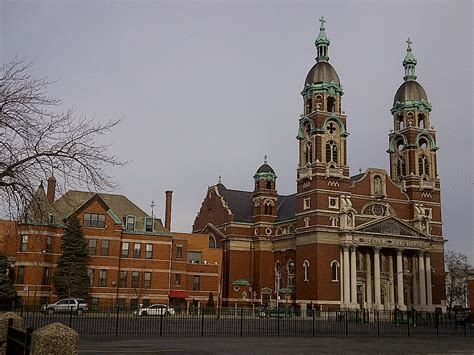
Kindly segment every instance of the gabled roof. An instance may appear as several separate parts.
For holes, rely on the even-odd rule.
[[[234,216],[234,221],[250,223],[253,221],[253,201],[252,192],[247,191],[233,190],[228,189],[221,183],[216,185],[220,196],[224,199]],[[277,222],[293,219],[295,218],[296,202],[296,194],[288,195],[289,196],[278,195],[277,200]]]

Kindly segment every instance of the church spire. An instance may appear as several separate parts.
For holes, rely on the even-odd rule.
[[[407,46],[407,52],[405,57],[403,61],[403,65],[405,69],[405,73],[404,80],[407,81],[411,81],[416,80],[417,76],[415,74],[415,67],[417,63],[416,58],[415,59],[411,46],[412,42],[409,37],[407,41],[406,40]]]
[[[317,54],[316,61],[319,62],[328,62],[329,60],[328,53],[328,49],[330,42],[326,35],[325,30],[324,24],[326,21],[323,16],[319,19],[320,23],[321,21],[320,32],[318,36],[315,41],[315,45],[317,50]]]

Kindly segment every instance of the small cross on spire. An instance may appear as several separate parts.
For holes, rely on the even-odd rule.
[[[265,153],[264,158],[264,164],[267,164],[267,156]]]
[[[359,173],[362,173],[362,168],[359,168]]]
[[[218,183],[221,183],[222,179],[221,175],[219,175],[218,178]]]
[[[409,46],[413,43],[412,42],[409,37],[406,42],[408,46],[407,50],[410,51],[411,50],[411,46]]]
[[[319,29],[324,30],[324,24],[326,21],[324,18],[324,16],[320,16],[322,17],[318,20],[321,22],[321,28]]]

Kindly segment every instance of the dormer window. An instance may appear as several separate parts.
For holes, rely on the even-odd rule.
[[[84,221],[83,223],[84,227],[88,227],[105,228],[105,215],[103,214],[95,214],[85,213],[84,216]]]
[[[146,218],[145,219],[145,231],[148,232],[153,232],[153,227],[154,223],[153,222],[153,218],[148,217]]]
[[[127,216],[126,219],[126,229],[129,230],[135,230],[135,216]]]

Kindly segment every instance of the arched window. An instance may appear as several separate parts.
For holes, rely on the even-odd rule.
[[[287,287],[294,287],[295,269],[295,265],[294,261],[290,259],[287,264]]]
[[[326,163],[332,163],[337,164],[338,162],[338,150],[336,142],[332,140],[329,140],[326,144]]]
[[[312,99],[310,98],[309,97],[306,101],[306,113],[308,114],[312,112]]]
[[[330,97],[327,98],[327,111],[330,112],[335,112],[335,98],[330,96]]]
[[[333,260],[331,263],[331,269],[332,281],[337,282],[339,281],[339,275],[340,265],[338,261],[337,260]]]
[[[304,274],[304,281],[307,282],[309,281],[309,277],[308,273],[310,264],[308,260],[304,260],[303,264]]]
[[[281,287],[281,275],[282,267],[280,262],[278,260],[275,265],[275,290],[279,290]]]
[[[307,142],[305,146],[305,163],[307,163],[311,164],[312,162],[312,144],[311,142]]]
[[[418,146],[422,149],[424,150],[428,148],[429,147],[429,143],[426,137],[420,137],[418,141]]]
[[[276,230],[276,235],[281,235],[283,231],[282,232],[282,228],[278,227]]]
[[[339,217],[332,216],[330,217],[329,217],[331,224],[332,227],[338,227],[339,221]]]
[[[378,175],[376,175],[373,180],[374,188],[374,194],[377,195],[382,195],[383,193],[383,185],[382,178]]]
[[[216,239],[215,239],[214,235],[210,234],[209,236],[209,240],[208,245],[210,249],[213,249],[217,247]]]
[[[273,213],[273,201],[269,200],[266,200],[264,204],[264,213],[267,215],[272,215]]]
[[[322,109],[323,103],[323,99],[321,95],[317,95],[315,99],[316,101],[316,108],[317,110]]]
[[[407,119],[407,126],[409,127],[413,126],[413,114],[411,111],[409,114],[408,112]]]
[[[399,156],[397,160],[397,176],[401,179],[405,177],[406,175],[406,161],[404,156]]]
[[[347,223],[347,227],[353,227],[353,223],[354,223],[353,219],[353,215],[352,212],[348,212],[350,213],[347,213],[346,219]]]
[[[420,114],[422,113],[418,114],[418,127],[424,129],[425,127],[425,118],[424,114]]]
[[[290,234],[294,233],[295,229],[293,225],[290,225],[288,228],[288,233]]]
[[[401,153],[403,150],[404,146],[404,142],[403,138],[399,137],[397,140],[395,145],[398,152]]]
[[[405,128],[404,121],[404,120],[403,116],[398,116],[398,129],[401,130]]]
[[[423,154],[422,153],[419,157],[418,162],[419,175],[429,175],[429,161],[427,156]]]

